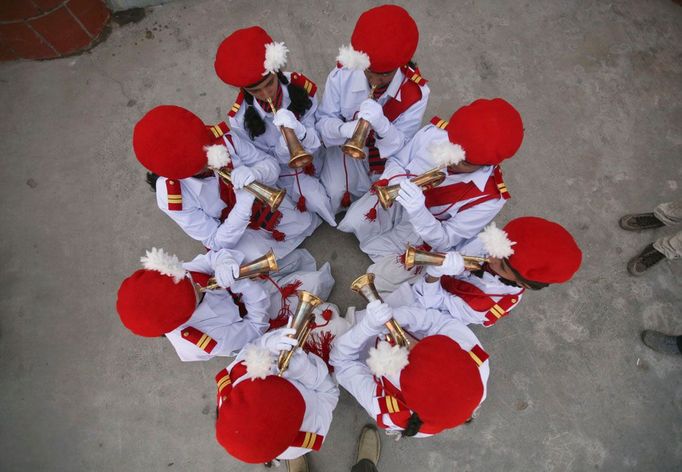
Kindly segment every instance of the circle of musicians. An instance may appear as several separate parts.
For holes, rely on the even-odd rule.
[[[490,367],[489,355],[468,325],[503,326],[527,292],[568,281],[580,267],[582,254],[572,236],[559,224],[537,216],[524,216],[498,223],[493,220],[511,197],[502,176],[502,164],[517,155],[525,133],[520,113],[503,98],[481,98],[462,106],[451,104],[451,117],[435,117],[422,126],[430,92],[426,80],[413,60],[420,39],[417,24],[405,9],[387,4],[362,13],[321,89],[304,73],[285,71],[288,48],[257,25],[234,31],[216,48],[215,73],[226,85],[225,93],[236,95],[224,122],[209,125],[187,108],[165,104],[146,112],[133,129],[133,149],[155,193],[158,208],[207,249],[190,261],[181,261],[169,252],[152,247],[141,260],[141,267],[121,283],[116,306],[124,327],[141,337],[166,337],[182,361],[202,361],[218,356],[237,357],[217,375],[216,439],[231,456],[248,463],[292,462],[323,447],[339,397],[339,385],[351,393],[380,429],[405,437],[428,437],[469,421],[485,399]],[[329,263],[319,267],[308,251],[296,248],[323,222],[356,236],[360,247],[374,262],[347,292],[361,306],[341,316],[337,306],[325,302],[334,284]]]

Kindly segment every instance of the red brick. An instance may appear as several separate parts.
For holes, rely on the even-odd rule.
[[[91,38],[83,29],[69,12],[64,8],[61,8],[43,17],[30,21],[31,26],[37,31],[58,51],[63,55],[73,52],[85,47],[90,44]]]
[[[97,37],[102,31],[110,17],[110,13],[108,9],[101,0],[70,0],[67,5],[69,9],[82,23],[93,37]]]
[[[26,19],[40,14],[41,13],[29,0],[0,0],[0,21],[14,21]]]
[[[18,59],[18,58],[14,52],[5,44],[1,41],[0,42],[0,62]]]
[[[41,59],[57,57],[58,55],[47,45],[24,23],[8,24],[0,25],[0,39],[2,43],[10,47],[20,58],[29,59]]]
[[[38,6],[43,12],[46,12],[54,9],[58,6],[64,3],[67,0],[31,0],[31,2]]]

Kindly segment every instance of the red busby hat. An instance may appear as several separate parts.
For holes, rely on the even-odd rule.
[[[369,68],[372,72],[381,73],[392,71],[408,63],[412,58],[417,48],[419,37],[419,32],[415,21],[404,8],[396,5],[383,5],[371,9],[365,12],[359,17],[351,37],[351,47],[341,47],[337,61],[344,67],[361,70]]]
[[[452,116],[447,127],[449,141],[463,149],[466,161],[472,164],[481,165],[495,165],[513,156],[521,145],[524,133],[523,124],[520,114],[511,104],[500,98],[493,99],[479,99],[468,105],[460,108]]]
[[[514,218],[500,231],[493,222],[478,235],[487,251],[492,257],[501,258],[506,258],[511,266],[523,277],[527,280],[544,283],[560,283],[570,280],[580,267],[582,259],[582,253],[576,242],[569,232],[559,224],[537,217],[527,217]]]
[[[286,379],[273,375],[263,378],[247,379],[240,382],[232,389],[220,406],[216,426],[216,435],[218,442],[234,457],[246,463],[265,463],[277,457],[293,444],[302,424],[305,411],[305,402],[302,395],[294,385]]]
[[[157,337],[175,329],[190,318],[196,307],[196,297],[193,285],[176,256],[171,256],[158,249],[154,248],[141,259],[145,268],[136,271],[131,276],[124,280],[119,289],[116,307],[122,322],[129,330],[138,335],[148,337]]]
[[[565,282],[572,278],[579,268],[582,260],[582,253],[576,242],[570,233],[559,224],[537,217],[520,217],[509,222],[504,228],[510,240],[515,242],[514,252],[508,259],[509,264],[527,280],[545,283],[560,283]]]
[[[142,165],[150,171],[167,178],[180,179],[189,177],[200,172],[207,165],[207,157],[205,147],[213,143],[212,136],[200,118],[184,108],[170,105],[162,105],[151,110],[135,125],[133,136],[133,147],[137,158]]]
[[[236,87],[245,87],[253,85],[259,82],[269,73],[278,71],[286,64],[288,49],[283,42],[274,42],[265,30],[257,26],[237,30],[227,37],[220,45],[216,54],[214,65],[215,70],[218,76],[223,82]]]
[[[457,342],[445,335],[432,335],[424,338],[413,347],[408,356],[409,364],[400,372],[400,390],[409,409],[417,413],[424,423],[424,427],[435,432],[454,427],[468,420],[480,403],[484,392],[484,388],[478,366],[467,351],[461,348]]]

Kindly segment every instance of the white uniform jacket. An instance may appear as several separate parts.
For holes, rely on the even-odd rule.
[[[259,149],[276,158],[280,167],[278,186],[287,190],[287,194],[296,202],[302,194],[306,199],[306,207],[315,212],[329,223],[336,226],[328,196],[318,177],[323,165],[323,158],[322,153],[318,152],[321,142],[315,125],[318,102],[313,93],[309,93],[312,105],[299,120],[306,127],[306,134],[301,143],[306,150],[314,156],[313,163],[316,175],[308,175],[301,169],[293,169],[288,166],[290,155],[288,148],[283,142],[280,129],[273,124],[274,115],[270,109],[264,110],[255,98],[252,105],[248,105],[240,96],[233,106],[229,116],[229,122],[232,129],[244,139],[250,140]],[[252,139],[244,123],[247,106],[252,106],[263,120],[265,124],[265,133]],[[292,75],[304,81],[303,88],[312,91],[315,84],[297,73],[284,72],[285,76],[292,82]],[[281,84],[282,92],[282,101],[281,108],[288,108],[291,102],[289,95],[288,86]]]
[[[447,251],[475,236],[493,219],[502,208],[506,201],[502,196],[478,203],[460,212],[464,206],[477,201],[481,197],[467,198],[444,205],[424,207],[414,216],[409,216],[397,202],[387,211],[376,205],[377,217],[375,221],[368,221],[364,216],[369,209],[376,204],[376,196],[370,194],[364,197],[352,206],[339,226],[341,230],[355,233],[359,240],[361,249],[375,261],[379,261],[383,256],[392,256],[402,253],[407,243],[416,245],[427,242],[436,251]],[[433,125],[429,124],[420,130],[415,136],[395,157],[386,167],[385,176],[404,174],[418,175],[431,170],[435,167],[429,156],[429,145],[447,140],[447,133]],[[485,166],[472,173],[456,174],[448,174],[440,187],[461,183],[473,182],[478,190],[483,192],[494,170],[494,166]]]
[[[226,205],[220,198],[219,184],[217,175],[202,179],[192,177],[178,180],[159,177],[156,183],[156,194],[158,207],[178,224],[188,235],[210,249],[230,248],[235,247],[245,230],[248,220],[237,221],[228,217],[222,225],[219,218]],[[268,185],[274,185],[279,174],[279,168],[274,158],[255,148],[248,140],[233,134],[231,141],[224,137],[224,142],[232,159],[235,168],[242,165],[248,166],[256,173],[256,180]],[[169,206],[169,191],[178,182],[180,186],[181,204],[179,209],[171,203],[177,201],[172,198]],[[248,198],[246,203],[249,207],[252,199]]]
[[[247,314],[242,318],[230,292],[221,289],[208,291],[204,294],[203,298],[188,321],[166,335],[182,361],[201,361],[210,359],[216,356],[231,356],[249,342],[261,336],[269,327],[269,297],[261,284],[245,279],[235,281],[230,290],[235,294],[241,294],[241,302],[246,306]],[[188,271],[212,275],[217,258],[222,252],[211,252],[201,255],[182,265]],[[243,263],[243,255],[236,251],[222,250],[229,252],[238,263]]]
[[[259,149],[277,158],[283,172],[288,173],[292,170],[288,166],[290,156],[287,146],[282,143],[282,135],[280,129],[273,124],[273,115],[270,109],[264,111],[255,98],[252,105],[266,124],[265,132],[251,140],[249,133],[244,123],[244,117],[247,105],[244,101],[236,102],[239,106],[238,111],[230,113],[229,122],[231,128],[243,138],[248,139]],[[301,143],[308,152],[313,153],[317,151],[321,144],[319,136],[315,126],[316,114],[318,106],[317,97],[311,96],[312,105],[299,120],[306,127],[306,134]],[[287,85],[281,84],[282,92],[282,99],[281,108],[288,108],[291,102]],[[283,72],[291,84],[291,73]]]
[[[452,283],[445,283],[454,294],[444,288],[440,280],[432,283],[427,283],[425,278],[419,279],[413,286],[414,297],[423,307],[438,309],[467,324],[479,324],[489,327],[505,316],[520,303],[524,292],[523,288],[502,283],[497,275],[484,271],[481,277],[466,271],[460,275],[451,279]],[[470,256],[487,257],[488,255],[479,239],[475,238],[461,248],[461,253]]]
[[[380,416],[388,431],[400,431],[403,429],[392,422],[389,414],[382,414],[379,404],[376,379],[366,364],[369,348],[374,346],[379,336],[388,332],[383,328],[379,331],[373,330],[366,322],[363,312],[357,313],[356,323],[350,330],[337,338],[331,353],[330,361],[334,368],[337,381],[352,395],[375,421]],[[394,317],[399,324],[418,339],[431,335],[439,334],[448,336],[454,340],[464,349],[468,351],[480,343],[472,331],[460,322],[449,317],[434,309],[427,309],[417,306],[403,306],[394,309]],[[486,396],[486,386],[489,374],[489,361],[485,360],[479,367],[483,388],[482,402]],[[387,380],[400,389],[400,376],[389,376]],[[425,437],[429,434],[418,433],[415,437]]]
[[[299,212],[289,198],[285,197],[279,208],[282,218],[276,229],[286,234],[285,240],[277,241],[266,231],[247,228],[250,220],[253,198],[245,191],[236,191],[237,201],[235,207],[240,207],[241,211],[232,211],[222,224],[219,218],[226,205],[220,197],[220,185],[216,175],[204,179],[190,178],[176,180],[159,177],[156,183],[157,203],[163,212],[173,219],[190,237],[199,241],[209,249],[234,248],[244,253],[249,260],[259,257],[272,248],[278,257],[283,257],[293,250],[308,236],[312,233],[319,223],[319,219],[307,213],[303,214]],[[233,133],[232,138],[234,145],[223,135],[224,142],[231,156],[235,168],[245,164],[255,171],[257,181],[267,185],[274,185],[279,175],[279,167],[275,158],[257,149],[247,140]]]
[[[311,433],[323,438],[328,434],[332,422],[333,412],[338,402],[339,390],[329,374],[327,366],[317,355],[307,354],[298,349],[294,356],[304,356],[307,361],[300,371],[293,372],[291,368],[284,372],[283,377],[292,383],[302,395],[305,402],[305,411],[300,431]],[[281,460],[294,459],[312,451],[310,448],[291,446],[276,458]],[[244,352],[243,350],[227,368],[228,372],[232,371],[233,367],[244,360]],[[244,375],[232,383],[232,389],[236,388],[241,381],[249,381],[248,375]],[[260,338],[252,343],[264,348]],[[218,407],[220,405],[222,395],[218,395]],[[281,406],[286,409],[286,404]]]
[[[317,113],[317,127],[321,138],[327,149],[324,166],[321,178],[331,199],[333,209],[338,210],[342,196],[346,190],[345,175],[348,174],[348,190],[356,199],[368,191],[372,182],[378,178],[378,174],[369,175],[368,159],[358,160],[345,158],[340,148],[348,138],[340,132],[340,126],[355,119],[361,103],[369,97],[370,87],[364,72],[341,68],[336,68],[330,72],[326,82],[323,98]],[[398,116],[391,124],[389,130],[385,135],[376,137],[376,146],[381,156],[390,160],[412,137],[420,127],[428,101],[430,90],[426,84],[420,86],[421,98]],[[387,89],[377,101],[382,106],[392,97],[399,101],[401,100],[400,88],[404,81],[411,80],[399,68]]]

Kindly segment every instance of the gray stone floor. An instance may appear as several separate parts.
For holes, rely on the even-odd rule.
[[[637,235],[619,230],[616,219],[625,212],[650,210],[656,203],[682,196],[682,8],[671,1],[407,1],[403,2],[420,25],[421,41],[416,58],[433,91],[428,113],[446,117],[459,106],[479,97],[504,96],[521,111],[527,129],[523,148],[504,168],[513,198],[497,221],[528,214],[559,220],[572,231],[585,252],[584,266],[573,282],[528,295],[521,309],[492,329],[475,328],[493,359],[488,398],[474,423],[428,440],[384,441],[381,471],[629,470],[648,471],[680,470],[682,463],[682,361],[648,351],[637,338],[644,327],[682,333],[682,263],[663,262],[640,280],[626,275],[625,261],[667,228]],[[210,122],[223,117],[235,95],[213,73],[213,54],[222,37],[236,28],[259,23],[291,48],[290,68],[304,71],[322,86],[340,44],[347,43],[356,17],[372,2],[207,0],[174,2],[150,10],[143,22],[115,28],[107,41],[82,56],[46,62],[0,64],[0,220],[2,235],[0,239],[0,469],[4,471],[236,471],[260,470],[231,460],[213,439],[214,390],[212,376],[226,361],[182,364],[167,341],[138,339],[122,328],[114,308],[117,285],[136,267],[145,247],[162,246],[188,259],[201,250],[158,210],[131,150],[131,127],[146,110],[158,104],[173,103],[188,107]],[[368,264],[350,237],[322,227],[306,245],[320,261],[330,260],[338,283],[331,298],[343,306],[357,302],[346,286]],[[356,434],[369,417],[344,393],[324,449],[312,458],[315,471],[348,471],[354,455]]]

